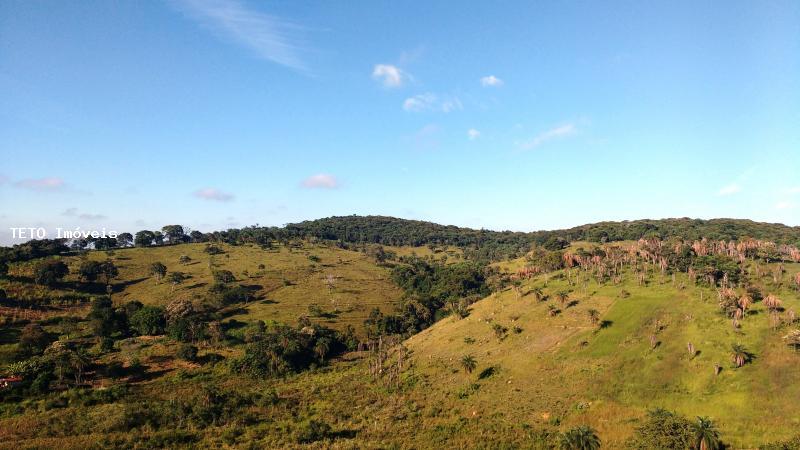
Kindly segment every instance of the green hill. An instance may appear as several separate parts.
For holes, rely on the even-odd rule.
[[[743,221],[696,224],[659,222],[659,233],[638,228],[599,244],[584,232],[525,245],[519,236],[437,227],[465,240],[435,240],[421,247],[379,245],[404,243],[406,221],[355,217],[368,231],[371,220],[381,220],[378,235],[340,236],[305,229],[273,241],[239,242],[235,231],[221,241],[64,253],[51,242],[16,248],[17,258],[0,281],[0,375],[20,375],[21,385],[0,390],[0,448],[118,448],[213,447],[300,448],[556,448],[563,432],[589,425],[607,448],[674,448],[653,430],[664,429],[666,416],[685,440],[697,416],[707,417],[730,448],[751,448],[798,435],[800,348],[800,250],[790,245],[749,238],[734,241],[680,239],[670,233],[728,229],[727,233],[791,233],[795,230]],[[520,246],[519,256],[488,263],[484,257],[507,245]],[[393,239],[375,239],[399,226]],[[166,272],[153,271],[154,263],[163,263]]]

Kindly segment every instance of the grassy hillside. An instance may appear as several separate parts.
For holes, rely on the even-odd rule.
[[[429,401],[441,403],[443,409],[459,411],[461,416],[484,415],[501,416],[509,421],[564,426],[591,424],[611,449],[623,444],[645,411],[659,406],[693,417],[699,415],[713,417],[726,441],[736,448],[750,448],[773,439],[793,436],[800,421],[800,411],[796,403],[800,388],[794,381],[800,376],[800,356],[783,342],[786,327],[772,328],[764,305],[753,306],[737,331],[719,311],[715,290],[693,286],[680,275],[673,284],[672,279],[641,286],[629,279],[616,286],[589,283],[587,290],[567,284],[564,278],[545,281],[540,277],[523,283],[520,296],[510,288],[474,304],[469,317],[462,319],[449,318],[410,338],[406,344],[414,352],[417,368],[433,388]],[[786,309],[800,310],[797,292],[776,285],[766,277],[760,281],[764,288],[781,296]],[[742,343],[754,356],[752,363],[733,369],[730,354],[732,343]],[[471,375],[463,372],[459,364],[462,355],[472,355],[479,365]],[[555,292],[571,291],[564,306],[555,299]],[[540,288],[550,299],[538,302],[531,290]],[[592,324],[588,310],[597,309],[601,325]],[[508,329],[500,338],[494,330],[495,324]],[[562,311],[551,318],[548,312],[550,304]],[[478,374],[491,367],[492,375],[482,380]],[[691,342],[698,353],[691,357],[686,347]],[[797,264],[787,267],[788,273],[796,273],[800,268]],[[721,374],[714,375],[715,362],[723,367]],[[651,346],[650,336],[656,336],[656,347]]]
[[[111,298],[119,305],[134,300],[147,304],[164,306],[176,298],[201,298],[213,282],[212,270],[230,270],[240,283],[252,291],[255,300],[241,307],[241,311],[230,318],[240,320],[272,320],[293,323],[302,315],[309,315],[309,306],[316,305],[326,314],[322,317],[310,317],[333,328],[342,328],[348,324],[360,329],[372,308],[390,311],[403,293],[390,279],[390,270],[379,266],[365,254],[328,246],[308,244],[301,248],[282,246],[272,250],[264,250],[255,246],[233,246],[220,244],[223,254],[212,255],[205,253],[205,244],[184,244],[172,246],[118,249],[110,255],[100,251],[88,252],[85,257],[63,257],[70,267],[70,275],[54,290],[35,285],[29,281],[36,261],[16,264],[9,272],[23,280],[0,280],[0,289],[4,289],[11,297],[36,299],[44,297],[67,298],[90,298],[84,286],[77,290],[78,268],[84,258],[99,261],[112,260],[119,270],[119,277],[113,281],[114,293]],[[150,273],[150,264],[160,262],[167,267],[168,273],[178,271],[185,273],[190,278],[175,286],[166,280],[159,280]],[[96,286],[95,295],[105,294],[104,286]],[[178,262],[183,254],[191,259],[188,263]],[[327,284],[330,275],[333,285]]]

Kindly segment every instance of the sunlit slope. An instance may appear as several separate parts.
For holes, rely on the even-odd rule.
[[[434,391],[431,396],[466,417],[498,414],[513,421],[559,427],[590,423],[611,447],[620,445],[633,430],[637,418],[649,408],[664,407],[689,416],[709,416],[717,423],[726,441],[737,447],[751,447],[767,441],[793,436],[800,419],[800,383],[800,356],[783,342],[787,324],[773,330],[764,306],[756,302],[737,331],[719,310],[714,289],[694,287],[681,275],[675,281],[654,279],[645,287],[629,279],[618,285],[569,286],[565,279],[550,279],[546,286],[542,277],[524,282],[519,293],[509,288],[476,303],[467,319],[448,318],[406,341],[413,352],[418,369],[427,376]],[[752,362],[735,370],[730,355],[733,343],[742,343],[754,356]],[[797,293],[786,288],[774,288],[787,309],[800,310]],[[478,367],[468,375],[459,364],[464,355],[473,355]],[[549,298],[543,302],[536,299],[533,288],[540,288]],[[556,292],[572,290],[563,305],[558,301]],[[598,310],[598,324],[590,320],[590,309]],[[482,371],[493,366],[495,375],[481,377]],[[562,311],[551,317],[549,304]],[[696,348],[694,358],[688,351],[689,342]],[[723,366],[720,374],[715,376],[715,363]],[[504,334],[496,332],[495,325],[508,329]],[[794,274],[799,269],[795,264],[787,271]]]
[[[119,275],[112,283],[114,287],[113,300],[119,304],[135,300],[143,303],[163,306],[177,298],[203,299],[214,281],[212,271],[230,270],[238,283],[251,289],[255,301],[240,305],[242,310],[230,318],[241,320],[275,320],[293,323],[302,315],[310,315],[312,320],[338,329],[350,324],[360,329],[372,308],[390,311],[403,293],[390,279],[390,269],[377,265],[373,259],[363,253],[325,246],[306,244],[301,248],[278,247],[269,251],[255,246],[240,246],[218,245],[225,253],[211,255],[205,252],[205,244],[183,244],[171,246],[119,249],[110,254],[99,251],[89,252],[85,257],[94,260],[111,259],[119,270]],[[71,294],[69,286],[78,281],[77,273],[81,262],[81,257],[65,257],[71,271],[65,282],[46,295],[62,296]],[[150,265],[158,261],[167,267],[167,276],[171,272],[182,272],[189,277],[181,283],[174,285],[165,279],[159,280],[150,273]],[[37,292],[45,289],[29,283],[9,281],[11,290]],[[314,304],[322,314],[315,317],[308,308]],[[104,286],[91,287],[99,294],[105,294]],[[78,295],[87,296],[87,286],[82,286]],[[189,262],[180,263],[181,256],[189,256]]]

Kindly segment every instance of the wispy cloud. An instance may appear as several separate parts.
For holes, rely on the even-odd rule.
[[[722,196],[726,196],[735,194],[741,192],[742,189],[740,185],[736,183],[732,183],[723,187],[718,191],[718,195]]]
[[[302,181],[302,186],[307,188],[328,189],[333,189],[338,188],[340,184],[338,180],[335,176],[328,174],[317,174],[309,177]]]
[[[775,204],[775,208],[781,210],[791,209],[795,206],[792,202],[788,201],[781,201]]]
[[[479,138],[481,134],[479,130],[473,129],[469,129],[467,132],[468,139],[471,140],[475,140]]]
[[[407,98],[403,103],[403,109],[408,112],[440,111],[446,113],[457,110],[463,109],[463,105],[458,97],[449,97],[441,98],[435,94],[431,93],[424,93]]]
[[[236,0],[173,0],[177,7],[188,16],[208,28],[221,37],[248,48],[260,58],[304,72],[307,68],[299,55],[301,51],[299,33],[302,28],[283,19],[256,11]]]
[[[504,84],[503,80],[493,75],[485,76],[480,79],[481,85],[485,87],[498,87]]]
[[[410,79],[410,75],[394,65],[382,64],[378,64],[374,66],[372,74],[373,78],[380,81],[385,87],[394,88],[402,86],[407,79]]]
[[[17,187],[41,192],[52,191],[58,191],[64,189],[66,185],[63,179],[56,177],[45,177],[47,178],[33,179],[27,179],[19,180],[13,184]]]
[[[83,213],[79,213],[78,208],[71,207],[65,210],[61,214],[62,216],[73,217],[77,217],[83,220],[92,220],[90,221],[106,219],[107,216],[100,214]]]
[[[519,144],[519,148],[523,150],[530,150],[540,146],[545,143],[552,140],[572,135],[577,131],[577,127],[573,123],[569,123],[548,130],[541,133],[526,141]]]
[[[786,193],[789,194],[800,194],[800,186],[795,186],[797,187],[793,187],[786,189]]]
[[[234,195],[229,193],[224,192],[214,188],[203,188],[205,189],[200,189],[194,192],[193,196],[204,200],[226,202],[230,201],[234,199]]]

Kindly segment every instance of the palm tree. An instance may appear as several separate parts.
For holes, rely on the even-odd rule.
[[[556,295],[557,300],[559,301],[562,307],[563,307],[569,298],[569,293],[566,291],[559,291]]]
[[[600,318],[600,314],[598,310],[594,309],[588,309],[587,313],[592,324],[597,325],[595,324],[599,323]]]
[[[542,290],[543,289],[536,287],[538,288],[535,288],[531,291],[536,301],[542,301],[544,298],[544,294]]]
[[[552,304],[548,305],[548,313],[550,317],[554,317],[558,314],[559,310],[553,305]]]
[[[782,303],[780,299],[776,296],[773,294],[769,294],[763,301],[764,305],[770,310],[776,310],[780,307]]]
[[[752,305],[753,301],[752,297],[748,295],[745,294],[738,300],[738,304],[741,308],[744,312],[745,311]]]
[[[472,355],[464,355],[460,362],[462,367],[465,371],[465,373],[471,373],[477,367],[477,363],[475,359]]]
[[[719,433],[711,420],[706,417],[698,417],[696,423],[692,424],[693,437],[695,450],[717,450],[721,448],[721,443],[719,437]]]
[[[584,425],[569,430],[562,434],[559,446],[561,450],[598,450],[601,446],[601,441],[593,428]]]
[[[741,367],[750,360],[750,356],[743,345],[739,344],[733,344],[732,347],[731,358],[736,367]]]

